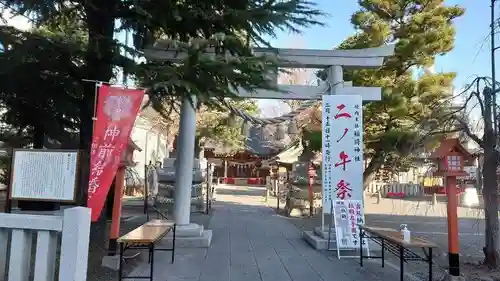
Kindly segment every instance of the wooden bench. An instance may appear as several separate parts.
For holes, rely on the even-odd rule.
[[[384,267],[385,255],[386,250],[400,259],[400,280],[404,281],[404,263],[408,263],[408,261],[423,261],[428,263],[429,281],[433,281],[432,266],[432,252],[433,248],[437,248],[437,245],[420,238],[412,236],[410,241],[406,242],[403,240],[400,232],[393,229],[374,227],[359,225],[360,233],[360,241],[367,238],[373,241],[381,246],[381,256],[367,256],[363,255],[362,243],[360,243],[360,265],[363,266],[363,258],[380,258],[382,261],[382,267]],[[411,250],[421,248],[423,252],[423,257]]]
[[[174,263],[175,251],[176,227],[175,222],[168,220],[160,220],[158,219],[149,221],[117,239],[120,246],[119,278],[119,281],[126,279],[149,279],[153,281],[154,255],[155,251],[172,251],[171,262]],[[151,265],[150,270],[150,276],[123,276],[123,254],[129,249],[147,249],[149,252],[148,261]],[[155,248],[155,244],[168,234],[172,231],[173,235],[172,248]]]

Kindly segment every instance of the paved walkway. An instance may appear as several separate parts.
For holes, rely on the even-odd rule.
[[[300,233],[291,223],[277,215],[273,210],[265,206],[263,199],[264,188],[259,187],[223,186],[218,188],[217,195],[217,202],[214,206],[214,213],[210,226],[213,231],[213,238],[211,248],[207,249],[177,249],[175,264],[170,264],[170,253],[157,252],[155,256],[155,281],[297,281],[331,281],[390,280],[398,276],[394,269],[387,268],[380,268],[379,262],[367,262],[366,267],[360,268],[357,259],[337,259],[334,252],[321,253],[313,249],[302,240]],[[149,266],[144,264],[134,272],[149,270]]]

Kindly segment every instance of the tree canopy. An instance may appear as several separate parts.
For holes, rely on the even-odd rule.
[[[42,56],[36,52],[37,44],[34,39],[27,45],[20,45],[18,54],[25,57],[16,61],[28,60],[29,56],[34,61],[46,62],[43,68],[50,69],[51,76],[33,65],[23,71],[32,71],[27,76],[43,73],[47,78],[37,78],[37,82],[47,83],[37,86],[32,82],[28,82],[17,75],[5,80],[12,85],[22,84],[25,89],[19,87],[4,95],[24,95],[26,103],[24,108],[47,116],[57,97],[57,105],[69,100],[76,110],[71,113],[57,110],[57,124],[62,124],[64,117],[73,116],[79,132],[79,148],[83,150],[80,185],[83,199],[88,181],[88,157],[90,149],[95,90],[93,83],[82,82],[81,78],[107,82],[113,78],[117,69],[122,68],[127,73],[133,74],[148,88],[153,108],[160,112],[165,111],[165,106],[172,102],[172,98],[196,96],[202,103],[213,106],[224,97],[232,96],[232,88],[242,87],[248,90],[272,87],[267,79],[267,73],[275,68],[277,62],[266,57],[255,57],[252,53],[251,45],[270,45],[264,38],[269,35],[274,36],[276,30],[287,30],[297,32],[304,27],[321,24],[318,17],[323,15],[310,0],[267,1],[251,0],[219,1],[152,1],[92,0],[59,1],[51,0],[1,0],[0,4],[12,9],[14,13],[30,17],[37,28],[45,25],[54,36],[64,33],[74,35],[57,39],[44,32],[35,37],[43,39],[42,48],[53,48]],[[160,39],[166,39],[179,50],[187,52],[188,56],[179,63],[148,61],[140,63],[123,55],[124,50],[135,57],[141,57],[143,48],[156,43]],[[126,46],[114,38],[116,32],[128,31],[133,34],[134,47]],[[18,105],[15,118],[27,123],[37,121],[22,115],[26,112]],[[207,47],[215,48],[216,56],[204,56]],[[6,65],[4,71],[14,69],[10,60],[5,60]],[[40,103],[40,108],[28,108],[41,99],[46,103]],[[7,29],[1,29],[0,38],[5,38],[9,33]],[[20,48],[29,48],[35,52],[31,56]],[[64,79],[64,72],[70,72]],[[10,44],[2,44],[8,49]],[[43,126],[45,131],[50,127]],[[16,56],[12,51],[9,55]]]

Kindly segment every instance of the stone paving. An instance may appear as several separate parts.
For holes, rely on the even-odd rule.
[[[362,269],[359,265],[358,259],[337,259],[334,252],[321,253],[313,249],[302,240],[300,231],[288,221],[278,215],[263,202],[264,189],[259,187],[227,186],[220,186],[217,192],[217,202],[214,206],[214,213],[210,226],[213,231],[212,246],[208,249],[177,249],[175,264],[170,264],[170,252],[156,252],[154,265],[155,269],[154,280],[159,281],[290,281],[331,281],[390,280],[399,277],[399,273],[389,266],[381,268],[378,260],[367,261]],[[149,271],[149,266],[145,262],[132,273],[142,275]],[[411,276],[407,276],[409,280],[414,280]]]

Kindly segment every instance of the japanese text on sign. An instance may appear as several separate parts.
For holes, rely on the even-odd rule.
[[[91,149],[90,174],[88,188],[88,197],[87,206],[92,209],[92,220],[94,221],[98,219],[108,192],[122,158],[122,154],[128,144],[128,140],[130,133],[144,96],[144,90],[121,89],[104,85],[99,88],[98,104],[96,116],[97,118],[94,127]]]
[[[358,225],[364,225],[364,215],[362,201],[360,200],[336,200],[334,206],[334,211],[337,246],[342,249],[353,248],[359,248],[359,243],[363,243],[363,247],[367,247],[367,243],[366,238],[361,241],[360,242],[359,229]]]
[[[362,121],[362,100],[360,96],[350,95],[341,96],[339,95],[325,95],[323,98],[323,118],[322,122],[323,132],[323,197],[323,206],[329,206],[331,200],[362,200],[363,189],[362,172],[363,174]],[[329,208],[324,208],[327,213]]]

